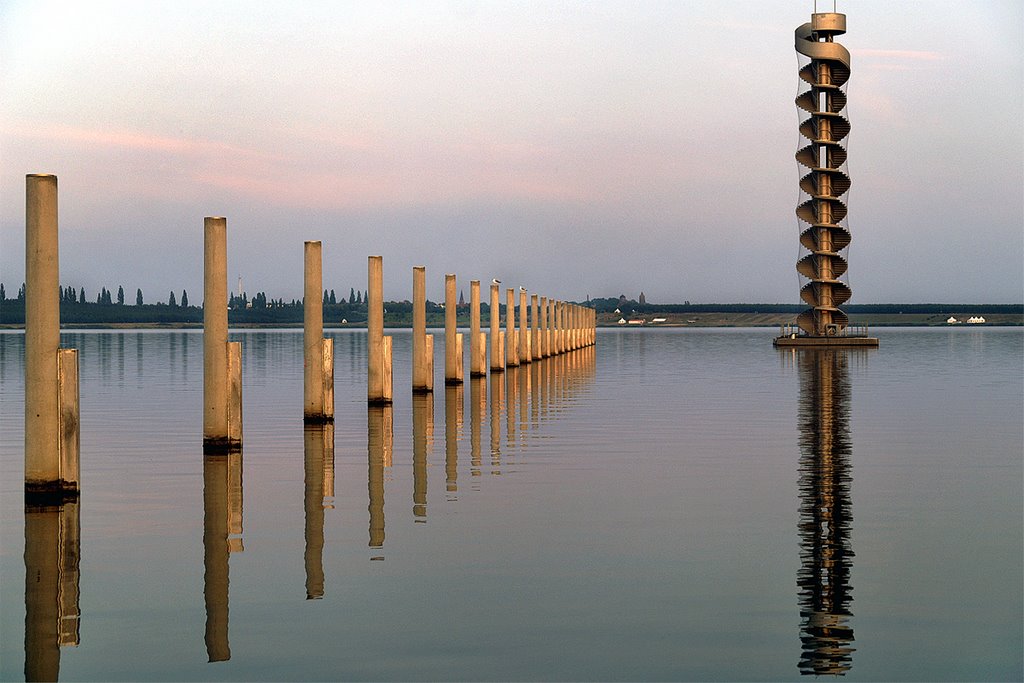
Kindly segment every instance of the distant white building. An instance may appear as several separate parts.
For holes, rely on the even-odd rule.
[[[986,321],[984,317],[980,316],[975,317],[973,316],[967,320],[967,324],[984,324]]]
[[[961,322],[956,318],[952,316],[947,319],[946,323],[949,324],[958,324]]]

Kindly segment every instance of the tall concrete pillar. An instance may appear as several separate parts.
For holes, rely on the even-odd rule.
[[[426,335],[425,312],[426,301],[425,292],[425,267],[419,266],[413,268],[413,325],[412,352],[413,358],[412,387],[413,393],[426,393],[433,391],[433,359],[432,336]]]
[[[557,355],[561,354],[563,350],[561,344],[562,308],[562,302],[556,301],[554,305],[554,315],[552,329],[552,333],[553,355]]]
[[[323,336],[322,273],[322,245],[320,241],[305,241],[304,247],[304,423],[320,423],[333,421],[333,344],[325,344]],[[329,367],[331,378],[326,376]],[[328,392],[328,382],[331,386]]]
[[[550,356],[548,336],[548,301],[547,297],[540,297],[540,344],[541,358],[545,358]]]
[[[540,360],[542,356],[541,353],[541,320],[539,316],[541,311],[540,302],[540,297],[535,294],[530,296],[530,322],[532,329],[529,336],[530,342],[530,360]]]
[[[492,373],[497,372],[503,372],[505,369],[505,351],[500,326],[499,284],[492,282],[490,296],[490,333],[491,337],[490,342],[490,368]]]
[[[485,335],[481,332],[480,321],[480,280],[472,280],[470,284],[471,293],[470,314],[470,363],[471,377],[479,377],[486,375],[486,349],[484,345]]]
[[[58,227],[57,177],[49,174],[29,174],[26,178],[25,407],[25,493],[31,497],[75,497],[79,489],[78,464],[78,392],[77,357],[74,350],[60,350]],[[62,439],[62,427],[67,434]]]
[[[367,298],[368,316],[367,320],[368,352],[368,404],[389,405],[392,401],[392,387],[391,338],[383,336],[383,265],[381,256],[369,256],[368,261],[368,281]]]
[[[521,365],[532,362],[532,355],[528,324],[527,307],[527,294],[525,289],[520,288],[519,295],[519,322],[518,357]]]
[[[457,332],[457,315],[458,311],[456,274],[446,274],[445,279],[445,381],[446,385],[462,384],[463,380],[463,354],[462,335]]]
[[[203,442],[204,452],[211,453],[232,451],[241,449],[241,387],[240,346],[231,347],[228,342],[228,320],[226,219],[222,217],[205,217],[204,222],[204,434]],[[231,355],[237,356],[232,364]]]
[[[519,355],[517,342],[515,304],[514,290],[511,288],[507,288],[506,293],[506,324],[505,329],[506,339],[506,366],[517,367],[519,364]]]

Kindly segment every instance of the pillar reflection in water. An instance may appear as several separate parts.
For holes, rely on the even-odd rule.
[[[417,522],[425,522],[427,513],[427,461],[428,451],[433,441],[433,393],[427,394],[414,394],[413,399],[412,413],[413,434],[413,514]]]
[[[321,599],[324,594],[323,558],[325,509],[333,509],[334,485],[334,426],[331,422],[319,424],[306,424],[304,431],[304,486],[305,542],[304,562],[306,571],[306,599]]]
[[[367,412],[368,434],[368,448],[369,548],[383,548],[385,537],[384,498],[384,468],[392,465],[393,435],[393,409],[391,405],[370,405]]]
[[[471,476],[477,477],[481,476],[482,458],[481,439],[482,425],[486,408],[486,389],[485,384],[486,380],[483,376],[471,377],[470,385],[471,439]]]
[[[490,445],[492,474],[500,474],[501,450],[500,446],[501,430],[500,422],[504,400],[504,392],[505,386],[504,379],[500,374],[493,373],[489,376],[490,388]]]
[[[849,622],[851,597],[850,575],[853,553],[850,541],[851,514],[850,483],[851,479],[849,417],[850,390],[847,363],[849,350],[803,350],[796,352],[800,385],[799,423],[801,456],[799,465],[801,566],[798,574],[802,651],[798,667],[803,675],[842,675],[851,668],[854,634]]]
[[[204,523],[203,532],[204,554],[204,595],[206,610],[206,625],[205,640],[209,662],[225,661],[230,659],[228,632],[229,553],[242,551],[242,453],[233,453],[226,455],[204,455]]]
[[[80,637],[79,626],[80,510],[78,500],[61,504],[43,505],[25,505],[25,681],[58,681],[61,646],[78,646]]]
[[[505,412],[506,416],[506,441],[511,451],[516,446],[517,436],[516,410],[518,390],[518,379],[520,372],[520,368],[516,366],[506,370]]]
[[[463,423],[463,412],[464,394],[463,384],[446,385],[445,394],[445,468],[446,492],[454,493],[458,491],[458,443]]]

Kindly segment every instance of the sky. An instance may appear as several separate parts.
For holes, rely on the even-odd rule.
[[[814,0],[475,2],[466,0],[395,2],[62,2],[6,0],[0,5],[0,278],[11,297],[24,279],[24,175],[49,172],[59,176],[60,282],[95,293],[123,285],[130,303],[140,287],[148,304],[187,289],[194,304],[202,299],[204,215],[227,216],[229,287],[289,300],[302,297],[303,241],[322,240],[324,285],[347,297],[350,288],[365,289],[367,255],[383,255],[386,299],[411,299],[412,266],[426,266],[428,299],[442,300],[444,273],[455,273],[468,300],[469,279],[493,279],[559,300],[645,294],[649,303],[799,302],[798,235],[800,112],[793,103],[800,89],[793,33],[814,11]],[[852,52],[848,150],[851,302],[1020,303],[1024,298],[1024,4],[1016,0],[837,0],[836,9],[847,15],[848,33],[837,40]],[[819,11],[832,11],[832,0],[816,0]]]

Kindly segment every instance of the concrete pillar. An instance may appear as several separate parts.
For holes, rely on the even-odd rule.
[[[463,367],[464,369],[462,335],[457,333],[457,287],[455,274],[446,274],[445,279],[445,381],[446,385],[462,384],[463,380]]]
[[[571,304],[571,348],[574,350],[580,348],[579,340],[580,332],[580,308],[575,304]]]
[[[561,350],[564,354],[569,351],[569,304],[566,302],[561,302],[560,323]]]
[[[521,364],[531,363],[532,359],[532,346],[530,342],[530,332],[528,324],[527,307],[527,294],[525,289],[520,288],[519,295],[519,345],[518,356]]]
[[[490,348],[490,368],[492,373],[497,372],[503,372],[505,369],[505,351],[500,326],[499,284],[492,282],[490,296],[490,327],[491,331]]]
[[[426,311],[425,282],[425,267],[419,266],[413,268],[413,294],[412,379],[412,389],[414,393],[426,393],[433,391],[433,358],[432,335],[428,341],[425,322]]]
[[[368,404],[387,405],[392,402],[392,368],[390,348],[390,337],[383,336],[383,264],[381,256],[369,256],[368,261],[367,317],[368,393]]]
[[[326,354],[333,351],[333,346],[328,347],[323,338],[322,273],[322,245],[320,241],[305,241],[304,246],[304,406],[303,415],[305,423],[320,423],[333,421],[333,381],[329,389],[325,370],[330,366],[333,380],[333,358],[328,359]],[[328,410],[328,392],[332,404]]]
[[[559,301],[554,303],[554,314],[552,328],[552,335],[553,355],[558,355],[562,353],[561,342],[562,308],[562,303]]]
[[[548,317],[548,301],[547,297],[540,297],[539,303],[540,317],[540,330],[539,334],[540,340],[540,354],[541,358],[547,358],[550,354],[547,335]]]
[[[549,357],[557,355],[555,344],[555,301],[552,299],[548,299],[548,315],[547,320],[548,324],[546,346]]]
[[[530,343],[530,352],[529,356],[531,360],[541,360],[541,322],[538,316],[541,310],[540,303],[540,298],[535,294],[530,296],[530,314],[529,321],[532,327],[529,337]]]
[[[235,451],[241,449],[241,357],[240,344],[228,345],[228,320],[226,219],[222,217],[205,217],[204,222],[204,434],[203,442],[204,452],[211,453]]]
[[[233,451],[241,449],[243,432],[242,423],[242,357],[241,342],[227,342],[227,355],[228,359],[227,376],[228,395],[227,414],[227,430],[229,450]]]
[[[31,497],[75,497],[79,489],[78,465],[79,423],[77,357],[73,350],[59,350],[60,319],[59,314],[58,202],[56,176],[45,174],[31,174],[26,177],[26,249],[25,346],[25,493]]]
[[[472,378],[486,375],[486,358],[485,337],[480,328],[480,280],[472,280],[470,284],[471,293],[470,314],[470,372]]]
[[[58,445],[60,482],[65,496],[79,490],[80,475],[79,380],[79,366],[78,349],[58,349],[58,394],[59,398]]]
[[[519,364],[519,356],[517,340],[515,305],[515,300],[514,291],[511,287],[506,289],[506,323],[505,328],[506,366],[517,367]]]

